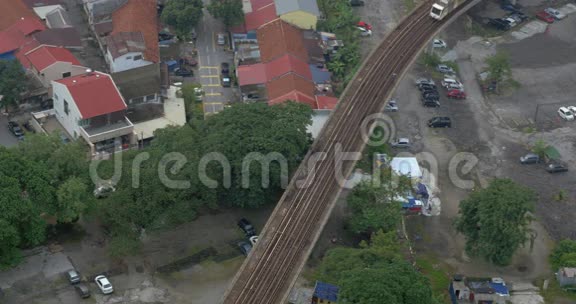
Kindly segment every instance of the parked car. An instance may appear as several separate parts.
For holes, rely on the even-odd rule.
[[[66,277],[68,281],[72,284],[75,284],[80,282],[81,280],[80,274],[75,270],[73,269],[66,271]]]
[[[357,25],[357,26],[362,27],[366,29],[371,31],[372,30],[372,26],[369,24],[363,21],[359,21]]]
[[[465,91],[464,93],[463,91],[456,89],[452,89],[447,92],[447,96],[448,98],[461,99],[465,99],[466,97]]]
[[[258,240],[259,237],[257,236],[251,236],[249,239],[250,242],[252,246],[254,246]]]
[[[237,244],[242,253],[246,256],[249,254],[252,248],[252,246],[249,242],[243,241],[242,241]]]
[[[363,27],[358,26],[356,27],[360,32],[360,36],[365,37],[371,36],[372,35],[372,31],[367,29]]]
[[[222,75],[221,79],[221,83],[223,87],[231,87],[231,80],[229,76],[227,75]]]
[[[392,147],[399,148],[409,148],[411,145],[410,140],[407,138],[396,138],[398,139],[394,139],[390,144]]]
[[[448,117],[432,117],[428,122],[428,127],[435,128],[451,128],[451,119]]]
[[[566,108],[570,111],[571,111],[574,116],[576,117],[576,106],[567,106]]]
[[[440,96],[438,92],[436,91],[426,91],[422,92],[422,97],[425,99],[430,99],[439,100],[440,98]]]
[[[352,7],[363,6],[365,5],[365,2],[361,0],[350,0],[350,4]]]
[[[174,75],[184,77],[189,77],[193,76],[193,72],[192,71],[185,68],[177,68],[175,69],[174,70]]]
[[[256,235],[256,232],[254,227],[247,219],[243,218],[238,221],[237,225],[243,230],[247,237],[250,237]]]
[[[546,171],[550,173],[555,173],[566,172],[568,171],[568,167],[564,164],[556,162],[546,165]]]
[[[454,87],[463,90],[463,85],[458,81],[452,78],[444,78],[441,83],[443,87],[448,88],[452,88]]]
[[[568,108],[564,107],[560,107],[558,111],[559,116],[565,120],[567,121],[571,121],[574,120],[574,115]]]
[[[440,39],[434,39],[432,43],[433,47],[436,48],[446,48],[447,46],[446,42]]]
[[[217,44],[220,45],[225,45],[226,43],[225,39],[225,35],[222,33],[218,33],[217,36]]]
[[[425,83],[418,85],[418,87],[420,91],[433,90],[437,90],[437,89],[436,85],[432,84],[428,84]]]
[[[103,275],[100,275],[95,277],[95,282],[96,284],[102,292],[104,294],[110,294],[114,292],[113,287],[107,278]]]
[[[94,189],[93,193],[96,198],[104,198],[110,196],[116,190],[115,187],[110,184],[103,184],[98,186]]]
[[[508,16],[509,18],[513,18],[517,23],[520,23],[528,19],[528,16],[521,12],[517,12],[513,13]]]
[[[386,104],[384,110],[386,112],[397,112],[399,109],[395,100],[391,100],[387,103]]]
[[[444,64],[439,64],[437,67],[437,71],[438,71],[444,74],[453,74],[454,72],[454,70],[450,67]]]
[[[488,23],[490,25],[494,27],[499,30],[505,31],[510,29],[510,24],[502,19],[497,18],[495,19],[490,19]]]
[[[415,82],[415,83],[417,86],[425,84],[431,85],[435,85],[435,83],[432,79],[426,78],[418,78]]]
[[[81,298],[89,298],[91,294],[89,287],[85,284],[78,284],[73,287]]]
[[[521,157],[520,158],[520,163],[523,164],[533,164],[538,163],[541,161],[539,156],[537,154],[531,153],[529,153]]]
[[[508,17],[506,18],[502,18],[502,20],[503,20],[509,24],[510,26],[510,28],[515,27],[517,24],[516,20],[513,18]]]
[[[434,99],[423,99],[422,101],[422,105],[425,107],[440,107],[440,104],[438,100]]]
[[[24,134],[21,128],[17,122],[13,121],[9,121],[8,124],[8,128],[11,133],[20,140],[23,140],[24,138]]]
[[[566,17],[566,15],[558,10],[553,8],[546,8],[544,11],[553,17],[557,20],[560,20]]]
[[[221,65],[221,74],[224,75],[229,75],[229,64],[225,62],[222,62]]]
[[[545,11],[541,11],[536,14],[536,18],[540,20],[550,24],[554,22],[555,20],[555,18],[551,15]]]

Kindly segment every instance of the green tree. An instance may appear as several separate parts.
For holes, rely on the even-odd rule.
[[[20,237],[17,229],[4,219],[0,219],[0,269],[6,269],[15,265],[20,261],[21,257],[20,253],[17,247],[20,243]]]
[[[508,179],[494,179],[487,188],[475,191],[466,199],[461,202],[459,216],[455,222],[456,229],[466,237],[466,251],[472,256],[481,257],[497,265],[508,265],[516,249],[526,242],[531,231],[529,225],[533,219],[530,213],[534,210],[535,194],[531,189],[519,185]]]
[[[0,106],[5,107],[8,111],[8,107],[15,106],[19,103],[21,95],[26,89],[27,80],[22,65],[16,60],[0,60],[0,97]]]
[[[233,26],[239,25],[244,22],[244,15],[242,1],[240,0],[212,0],[207,8],[211,15],[216,18],[221,20],[224,24],[227,30],[228,29]]]
[[[553,251],[550,256],[550,262],[554,271],[555,271],[562,267],[576,267],[576,241],[567,239],[559,242],[555,247]]]
[[[494,55],[487,58],[486,63],[488,67],[488,70],[491,80],[498,82],[512,77],[511,67],[509,61],[509,56],[505,53],[499,52]]]
[[[410,180],[403,176],[397,177],[398,182],[392,185],[391,178],[393,173],[389,170],[385,170],[385,181],[378,185],[375,185],[370,182],[364,182],[355,187],[347,200],[352,214],[349,220],[350,231],[359,234],[371,234],[378,230],[390,231],[395,229],[401,220],[401,203],[395,199],[399,194],[404,193],[410,189]]]
[[[192,30],[198,23],[201,19],[203,14],[203,4],[202,0],[169,0],[166,4],[162,12],[161,18],[162,22],[174,28],[178,36],[183,39],[188,39]]]
[[[94,198],[90,193],[86,184],[82,179],[76,177],[72,177],[58,187],[57,193],[57,197],[54,215],[56,216],[59,222],[66,223],[72,222],[78,218],[82,212],[86,209],[87,205],[91,203]]]
[[[546,150],[548,147],[548,146],[543,140],[539,139],[533,145],[531,150],[536,154],[542,159],[544,159],[546,155]]]

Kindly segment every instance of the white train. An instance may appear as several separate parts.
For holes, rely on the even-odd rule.
[[[436,0],[432,6],[430,13],[431,17],[438,20],[442,20],[447,14],[460,4],[463,0]]]

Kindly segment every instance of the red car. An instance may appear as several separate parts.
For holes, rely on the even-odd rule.
[[[452,89],[447,92],[447,96],[448,98],[461,99],[465,99],[466,97],[465,91],[464,93],[463,91],[456,89]]]
[[[536,14],[536,18],[537,18],[547,23],[553,23],[555,20],[555,18],[551,15],[545,11],[541,11]]]
[[[372,30],[372,26],[369,24],[365,22],[361,21],[359,21],[358,24],[359,27],[362,27],[368,30]]]

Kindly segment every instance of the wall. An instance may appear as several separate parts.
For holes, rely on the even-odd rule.
[[[281,19],[293,25],[305,30],[316,29],[317,17],[309,13],[302,11],[295,11],[280,16],[280,20]]]
[[[76,106],[76,105],[66,86],[63,85],[57,82],[52,82],[53,92],[53,99],[54,109],[56,113],[56,118],[65,129],[72,137],[76,139],[80,134],[78,123],[81,117],[80,112]],[[64,100],[66,100],[68,104],[69,113],[67,116],[64,110]]]
[[[42,83],[45,87],[49,87],[51,82],[54,80],[63,79],[62,74],[66,72],[70,72],[72,76],[80,75],[86,72],[86,67],[72,65],[71,63],[67,62],[57,62],[52,65],[44,69],[39,75],[35,69],[34,71]]]
[[[136,56],[143,56],[143,53],[139,52],[131,52],[118,57],[114,59],[108,50],[106,53],[106,59],[109,64],[111,73],[115,73],[148,65],[153,63],[143,59],[139,60],[134,60],[133,57]]]

